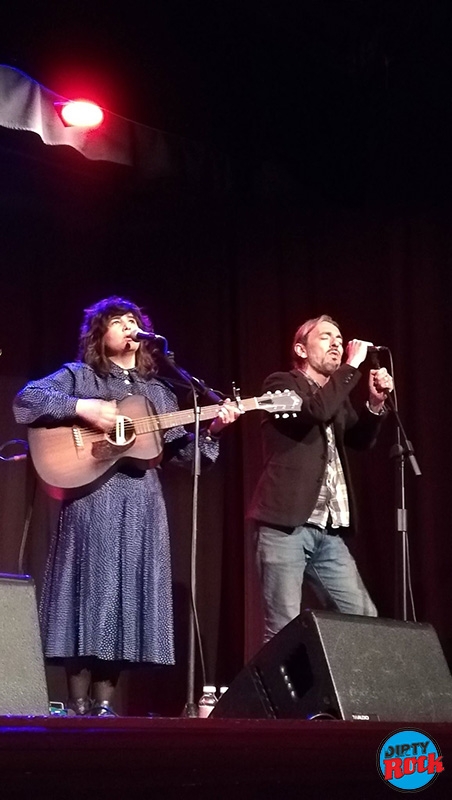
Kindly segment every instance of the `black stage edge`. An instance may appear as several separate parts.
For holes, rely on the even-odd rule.
[[[2,798],[62,798],[82,800],[86,798],[164,798],[184,799],[225,798],[297,798],[303,800],[378,800],[397,796],[392,788],[384,784],[376,769],[377,750],[383,739],[398,728],[408,727],[406,723],[286,720],[127,718],[57,718],[0,717],[0,782]],[[420,729],[436,740],[443,756],[444,771],[425,791],[425,798],[450,798],[452,791],[452,723],[410,723],[409,727]]]

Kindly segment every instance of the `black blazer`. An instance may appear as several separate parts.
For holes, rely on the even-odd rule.
[[[314,510],[324,475],[327,453],[326,425],[333,421],[336,444],[343,468],[347,486],[351,516],[349,529],[343,529],[341,533],[354,532],[357,526],[357,515],[346,452],[347,446],[359,449],[369,448],[374,444],[383,416],[372,414],[365,405],[358,416],[349,399],[349,394],[361,378],[361,373],[352,366],[343,364],[333,374],[325,386],[321,388],[311,384],[299,370],[273,373],[264,382],[263,391],[293,390],[304,400],[301,409],[295,418],[277,419],[265,411],[262,425],[263,457],[264,463],[263,470],[254,493],[247,517],[274,526],[294,527],[302,525],[308,520]]]

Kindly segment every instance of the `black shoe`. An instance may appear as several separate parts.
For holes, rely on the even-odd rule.
[[[102,701],[102,702],[94,704],[90,712],[90,716],[100,717],[104,717],[108,716],[110,717],[114,717],[118,716],[116,712],[110,707],[107,701]]]

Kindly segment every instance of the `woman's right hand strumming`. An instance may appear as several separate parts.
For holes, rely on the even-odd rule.
[[[94,427],[104,432],[110,431],[116,425],[116,418],[118,414],[118,410],[116,401],[107,401],[99,399],[78,399],[76,407],[76,411],[77,415]]]

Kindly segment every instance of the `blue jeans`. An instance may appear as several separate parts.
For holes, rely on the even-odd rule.
[[[292,534],[261,524],[257,529],[257,557],[263,596],[265,619],[265,643],[301,612],[303,579],[309,580],[324,606],[345,613],[377,617],[377,611],[359,575],[355,561],[343,539],[338,535],[332,535],[310,525],[295,527]]]

